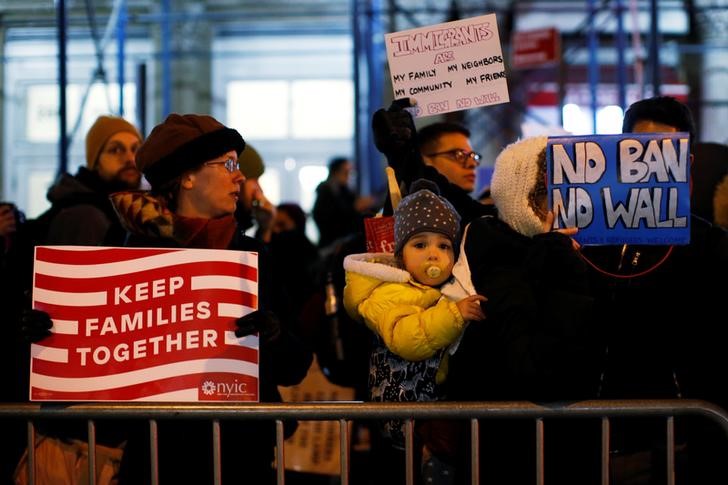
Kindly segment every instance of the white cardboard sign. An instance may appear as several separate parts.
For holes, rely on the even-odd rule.
[[[409,97],[417,100],[416,116],[427,116],[509,102],[509,98],[506,75],[495,14],[482,16],[393,33],[384,35],[395,99]]]

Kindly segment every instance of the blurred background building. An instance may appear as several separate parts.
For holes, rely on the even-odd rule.
[[[313,204],[315,186],[327,176],[326,164],[333,155],[351,156],[357,162],[356,179],[360,193],[379,192],[385,185],[382,159],[372,144],[370,129],[371,114],[393,99],[382,35],[391,32],[496,12],[506,64],[511,103],[453,113],[447,118],[464,121],[473,132],[472,145],[486,157],[478,185],[487,185],[489,169],[498,150],[518,137],[538,133],[619,133],[623,109],[635,100],[655,94],[673,95],[693,108],[701,141],[727,143],[728,133],[723,123],[728,117],[728,2],[724,0],[584,0],[580,1],[452,0],[99,0],[0,0],[0,111],[2,167],[0,171],[0,199],[13,201],[32,218],[48,206],[44,193],[59,171],[74,172],[83,161],[84,133],[99,113],[118,113],[133,122],[145,133],[171,112],[209,113],[241,132],[263,156],[267,167],[261,183],[272,202],[296,201],[308,212]],[[523,51],[523,39],[539,35],[538,55]],[[427,117],[417,123],[436,121]]]

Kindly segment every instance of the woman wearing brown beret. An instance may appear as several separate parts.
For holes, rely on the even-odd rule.
[[[289,331],[290,326],[279,284],[271,281],[265,248],[260,242],[244,235],[234,216],[245,177],[239,169],[238,158],[245,148],[245,142],[237,131],[226,127],[210,116],[191,114],[173,114],[154,128],[137,153],[136,164],[151,185],[151,192],[123,192],[111,196],[127,233],[127,245],[141,247],[174,247],[254,251],[259,253],[259,309],[236,321],[238,337],[258,331],[260,337],[260,401],[280,402],[277,385],[292,385],[302,381],[313,357]],[[159,423],[159,478],[162,483],[213,483],[211,422],[186,421],[165,421]],[[271,465],[275,438],[274,423],[259,421],[229,421],[221,426],[223,482],[274,483],[274,471]],[[120,477],[122,483],[149,483],[148,441],[145,437],[138,442],[130,439]]]

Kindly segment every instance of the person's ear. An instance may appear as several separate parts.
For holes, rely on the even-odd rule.
[[[181,176],[180,185],[181,188],[188,190],[192,189],[195,185],[195,181],[196,179],[194,173],[190,172],[187,172]]]

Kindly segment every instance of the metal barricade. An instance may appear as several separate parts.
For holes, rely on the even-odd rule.
[[[272,420],[276,422],[277,463],[284,463],[284,435],[283,420],[322,420],[339,422],[341,440],[339,446],[342,485],[348,485],[350,480],[349,459],[349,421],[400,419],[405,421],[406,485],[414,485],[414,421],[420,419],[438,419],[469,420],[471,431],[471,484],[480,484],[479,435],[479,420],[524,418],[534,420],[536,431],[536,484],[544,484],[544,418],[601,418],[601,485],[609,485],[610,419],[620,417],[664,417],[666,424],[668,485],[674,485],[675,456],[674,423],[675,417],[702,416],[714,421],[728,435],[728,412],[710,402],[681,399],[676,400],[640,400],[582,401],[573,403],[540,405],[529,402],[439,402],[397,403],[319,403],[201,404],[113,403],[59,405],[53,404],[0,404],[0,418],[15,418],[28,420],[28,476],[30,485],[35,484],[35,432],[34,421],[42,419],[84,419],[88,422],[89,468],[90,485],[95,485],[95,419],[145,419],[149,421],[150,435],[151,484],[158,485],[157,419],[202,419],[211,421],[213,433],[213,454],[214,484],[221,484],[220,420]],[[277,485],[285,485],[284,466],[277,466]]]

